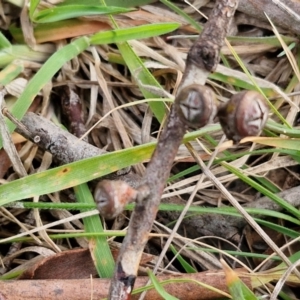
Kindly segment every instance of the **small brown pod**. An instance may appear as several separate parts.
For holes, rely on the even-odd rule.
[[[101,180],[97,185],[94,192],[94,199],[96,203],[97,208],[102,216],[107,219],[112,219],[118,216],[124,209],[127,204],[135,201],[138,195],[138,191],[129,186],[126,182],[118,180],[115,181],[111,180]]]
[[[267,104],[263,96],[259,93],[255,91],[244,91],[236,94],[232,96],[230,100],[226,103],[220,106],[217,114],[221,125],[224,132],[228,139],[230,139],[237,143],[243,138],[249,136],[255,136],[259,135],[265,125],[268,118],[269,109]]]
[[[177,105],[178,112],[181,118],[189,127],[196,128],[200,128],[212,122],[215,116],[217,111],[216,98],[214,93],[209,87],[193,84],[182,89],[177,96],[175,100],[175,105]]]

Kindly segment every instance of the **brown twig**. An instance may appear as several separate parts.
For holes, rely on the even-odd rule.
[[[15,131],[27,138],[43,149],[50,152],[57,160],[65,164],[106,153],[107,152],[80,140],[75,136],[60,128],[48,120],[31,112],[30,112],[25,114],[21,122],[23,126],[18,126]]]
[[[144,201],[137,203],[131,217],[127,234],[123,242],[118,259],[114,276],[111,284],[110,295],[110,299],[127,299],[131,293],[135,281],[137,269],[144,248],[148,240],[148,236],[157,213],[160,199],[174,159],[186,129],[186,126],[180,118],[174,105],[171,110],[166,126],[163,131],[158,142],[156,149],[148,165],[143,181],[150,189],[150,195]]]
[[[75,300],[102,299],[106,297],[108,292],[109,279],[71,279],[69,280],[54,279],[50,280],[35,280],[3,281],[0,282],[0,299],[20,300],[37,298],[41,299],[53,300],[70,299]],[[195,283],[197,281],[214,287],[228,294],[224,272],[220,270],[215,270],[198,273],[174,275],[162,275],[158,276],[158,281],[173,280],[175,276],[178,280],[186,279],[186,282],[176,282],[163,285],[166,291],[172,294],[179,299],[197,300],[206,299],[215,299],[220,298],[220,294]],[[146,300],[155,300],[162,299],[155,289],[151,289],[146,296]],[[149,278],[145,277],[138,277],[136,281],[136,287],[143,287]],[[251,289],[251,281],[247,274],[243,278],[243,282]],[[240,277],[247,272],[243,269],[234,269]],[[132,299],[138,299],[139,294],[132,296]]]
[[[15,131],[30,140],[44,150],[50,152],[57,161],[62,164],[67,164],[73,162],[107,153],[107,151],[98,148],[78,138],[72,134],[64,130],[45,118],[37,115],[35,113],[29,112],[25,114],[21,121],[15,120],[11,114],[6,110],[5,116],[15,123],[16,127]],[[104,177],[113,179],[117,178],[125,181],[131,186],[135,187],[140,183],[140,179],[138,175],[130,172],[131,168],[129,167],[117,171],[117,172]]]
[[[205,25],[201,34],[190,50],[187,57],[186,68],[180,89],[193,84],[197,84],[204,85],[210,72],[214,72],[216,70],[220,57],[220,51],[232,21],[232,19],[238,4],[239,0],[232,0],[228,1],[217,1],[209,19]]]
[[[291,32],[300,35],[300,22],[299,24],[300,16],[300,3],[296,1],[282,0],[278,1],[262,0],[240,0],[240,3],[238,9],[246,14],[246,15],[250,15],[261,20],[267,21],[266,17],[264,13],[266,13],[276,25],[281,27]]]
[[[144,248],[148,240],[148,235],[151,229],[157,213],[162,193],[177,151],[187,127],[187,123],[181,115],[181,101],[180,97],[176,97],[165,126],[153,155],[147,167],[143,180],[143,184],[147,185],[150,191],[150,195],[136,205],[131,217],[127,234],[123,242],[116,265],[114,276],[112,280],[110,288],[109,299],[129,299],[132,291],[135,280],[140,259]],[[228,1],[224,0],[217,2],[211,17],[205,26],[202,33],[188,54],[186,70],[178,93],[190,85],[199,84],[203,86],[209,73],[215,70],[219,61],[221,47],[238,3],[237,0]],[[195,95],[187,96],[194,103]]]

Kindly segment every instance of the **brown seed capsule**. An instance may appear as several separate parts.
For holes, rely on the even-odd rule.
[[[112,219],[118,216],[124,209],[127,204],[135,201],[138,195],[138,191],[132,188],[124,181],[120,181],[102,180],[97,185],[94,192],[94,198],[98,209],[100,213],[104,218],[108,219]]]
[[[199,128],[204,126],[212,122],[216,114],[217,110],[215,94],[209,87],[193,84],[182,89],[178,95],[175,100],[175,105],[177,105],[179,114],[183,121],[189,126],[193,128]]]
[[[259,135],[266,123],[268,116],[269,109],[267,104],[265,100],[262,95],[255,91],[243,91],[232,96],[230,100],[225,104],[220,106],[218,110],[218,117],[223,130],[226,135],[228,139],[232,139],[234,143],[238,143],[241,139],[247,136],[255,136]]]

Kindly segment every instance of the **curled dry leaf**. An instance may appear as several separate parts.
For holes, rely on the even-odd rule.
[[[195,84],[188,86],[181,90],[179,94],[176,98],[177,103],[179,104],[178,107],[179,114],[183,121],[189,126],[193,128],[200,128],[213,121],[217,111],[216,100],[214,92],[208,87]]]
[[[97,208],[102,216],[107,219],[112,219],[118,216],[124,209],[127,204],[133,202],[137,199],[138,195],[138,191],[129,186],[126,182],[118,180],[114,181],[108,180],[101,180],[97,185],[94,192],[94,197],[97,207]]]
[[[268,116],[269,109],[267,104],[265,100],[262,95],[255,91],[243,91],[232,96],[230,100],[223,105],[219,107],[218,111],[218,115],[221,126],[228,139],[232,139],[236,144],[243,138],[249,136],[255,136],[259,135],[266,123]]]

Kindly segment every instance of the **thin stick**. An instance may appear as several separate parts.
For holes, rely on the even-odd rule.
[[[110,286],[109,299],[129,299],[137,275],[137,271],[143,250],[148,240],[149,232],[150,232],[157,213],[165,183],[168,178],[174,159],[187,127],[179,115],[180,99],[176,97],[165,126],[153,155],[148,165],[144,176],[142,182],[149,187],[150,194],[142,203],[137,203],[131,217],[127,234],[122,244],[116,264],[115,272]],[[217,1],[211,16],[198,39],[190,50],[188,56],[186,70],[181,85],[178,90],[178,96],[181,90],[193,84],[204,85],[209,74],[215,70],[219,61],[221,49],[231,21],[238,3],[237,0],[223,0]]]
[[[202,173],[189,198],[176,223],[172,230],[172,231],[165,244],[163,249],[153,270],[154,275],[156,273],[165,255],[168,250],[170,245],[176,234],[178,229],[182,222],[192,203],[194,199],[196,194],[200,188],[202,183],[205,178],[205,173]],[[217,146],[212,154],[207,166],[207,168],[210,168],[218,152],[218,146]],[[139,300],[143,300],[146,294],[145,290],[141,295],[139,299]],[[223,135],[219,143],[220,146],[224,141],[226,137]],[[147,285],[151,284],[148,280]],[[191,147],[190,144],[189,147]]]

